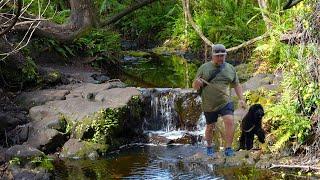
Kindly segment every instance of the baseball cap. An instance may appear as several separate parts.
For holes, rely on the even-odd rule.
[[[216,44],[212,46],[212,55],[226,55],[227,54],[225,46],[221,44]]]

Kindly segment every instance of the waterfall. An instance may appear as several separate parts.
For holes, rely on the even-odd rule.
[[[144,127],[144,131],[171,139],[175,139],[180,138],[187,133],[195,135],[203,135],[205,123],[205,120],[200,108],[201,101],[197,94],[193,90],[189,89],[183,89],[175,88],[177,89],[167,88],[157,88],[153,89],[140,89],[144,97],[145,108]]]
[[[150,90],[150,93],[148,99],[145,105],[150,107],[146,107],[145,128],[145,130],[161,131],[168,132],[175,130],[176,130],[178,118],[177,112],[175,110],[175,106],[176,94],[173,89],[163,88],[156,88],[158,89],[154,89]]]

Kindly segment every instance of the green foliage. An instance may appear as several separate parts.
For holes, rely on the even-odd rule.
[[[79,38],[76,42],[82,51],[84,51],[86,56],[92,56],[103,53],[110,56],[115,53],[115,52],[120,51],[120,37],[119,33],[106,29],[93,29],[92,31],[83,37]]]
[[[21,159],[17,157],[12,158],[9,162],[9,164],[14,165],[20,165],[21,163]]]
[[[47,0],[40,0],[36,1],[32,0],[24,0],[24,3],[27,4],[31,3],[27,10],[28,13],[37,16],[40,14],[42,17],[47,18],[57,23],[62,24],[65,22],[70,15],[70,11],[69,9],[65,7],[67,3],[62,0],[51,0],[49,4],[49,1]],[[40,13],[39,11],[40,8]]]
[[[35,63],[31,57],[27,57],[26,60],[25,64],[22,70],[23,75],[22,78],[23,76],[23,81],[28,81],[37,79],[38,75],[37,71],[37,67]]]
[[[145,7],[141,8],[126,16],[122,19],[116,25],[120,30],[126,39],[127,38],[136,39],[142,41],[157,41],[160,39],[162,40],[166,38],[171,36],[171,26],[174,21],[176,16],[180,14],[177,8],[177,3],[180,3],[180,1],[162,0],[164,1],[158,1],[151,4]],[[119,12],[124,9],[124,8],[136,3],[136,2],[132,0],[127,0],[129,1],[125,1],[121,4],[117,1],[109,1],[109,10],[111,6],[116,8],[112,11],[110,15],[111,16]],[[165,30],[167,28],[170,30]]]
[[[268,64],[268,70],[276,70],[282,72],[283,78],[280,91],[276,94],[277,101],[267,103],[265,120],[264,123],[270,132],[269,137],[273,137],[275,141],[273,146],[269,148],[273,151],[278,151],[286,146],[290,146],[294,144],[293,151],[297,150],[305,141],[311,133],[311,118],[314,114],[320,103],[319,98],[320,89],[319,84],[319,80],[315,77],[316,59],[319,58],[318,45],[312,43],[291,45],[280,42],[282,36],[297,27],[312,32],[313,30],[309,30],[312,24],[310,20],[310,13],[312,13],[312,5],[311,1],[303,2],[296,6],[286,11],[282,10],[283,1],[269,1],[269,9],[265,12],[272,22],[272,28],[268,32],[271,38],[260,42],[255,50],[256,55],[259,54],[260,58]]]
[[[117,53],[120,49],[120,38],[119,34],[113,31],[105,29],[93,29],[89,33],[69,44],[60,43],[54,39],[42,38],[35,39],[32,43],[30,47],[32,49],[37,49],[39,52],[44,51],[52,51],[56,52],[66,59],[76,56],[98,56],[97,60],[103,60],[109,59],[114,60],[118,58]]]
[[[262,34],[265,30],[264,23],[261,17],[260,12],[257,8],[257,2],[249,1],[220,0],[200,0],[191,2],[193,18],[195,22],[203,32],[205,36],[215,43],[222,43],[226,45],[226,47],[232,47]],[[178,39],[178,43],[182,41],[187,43],[194,49],[202,48],[202,41],[196,32],[192,28],[189,24],[187,29],[186,28],[185,19],[181,8],[179,8],[179,17],[175,20],[173,38]],[[185,34],[186,30],[188,34]]]
[[[302,115],[296,112],[295,107],[288,103],[286,104],[282,102],[269,108],[267,112],[266,123],[271,123],[272,125],[271,134],[276,137],[276,142],[270,149],[273,151],[277,151],[283,148],[289,140],[297,143],[301,145],[309,134],[311,126],[310,120]]]
[[[99,112],[95,113],[94,117],[85,119],[77,125],[76,126],[76,131],[77,137],[81,137],[85,140],[87,140],[95,143],[104,144],[108,144],[112,137],[111,137],[114,133],[114,131],[118,128],[121,115],[122,115],[123,111],[118,109],[107,109],[105,110],[100,110]],[[86,138],[90,138],[91,139],[86,139]]]
[[[43,156],[45,157],[36,157],[31,160],[31,163],[35,165],[36,167],[40,167],[45,169],[51,171],[54,169],[53,160],[53,159],[47,156]]]
[[[244,95],[246,98],[247,103],[249,106],[253,104],[261,104],[263,107],[268,108],[268,107],[274,105],[276,102],[277,104],[277,95],[278,95],[276,91],[272,91],[264,89],[265,88],[260,88],[260,89],[253,91],[248,91],[244,92]]]
[[[52,52],[52,51],[56,52],[62,56],[62,57],[67,58],[72,57],[76,55],[79,48],[77,44],[66,44],[60,43],[57,41],[53,39],[45,38],[38,38],[34,40],[33,41],[30,47],[31,49],[35,49],[39,52],[43,51],[47,51]]]
[[[136,78],[140,79],[147,84],[150,84],[157,87],[174,87],[187,88],[191,87],[193,79],[195,76],[197,69],[197,65],[189,62],[185,59],[179,56],[175,55],[167,56],[162,56],[160,55],[151,59],[142,59],[137,63],[130,64],[126,65],[125,69],[128,74]],[[132,82],[128,82],[129,84]],[[166,76],[163,75],[166,74]]]

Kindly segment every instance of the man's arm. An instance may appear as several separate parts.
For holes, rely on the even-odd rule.
[[[197,78],[193,81],[192,86],[195,90],[199,90],[203,85],[203,82],[198,78]]]
[[[246,108],[246,104],[244,100],[242,87],[240,83],[237,83],[234,87],[236,94],[237,95],[239,99],[239,103],[242,108]]]

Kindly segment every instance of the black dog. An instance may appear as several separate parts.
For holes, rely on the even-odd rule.
[[[249,112],[246,114],[241,123],[241,128],[240,145],[239,150],[242,149],[250,150],[253,146],[254,135],[257,135],[260,142],[263,143],[265,142],[265,133],[261,126],[262,117],[264,116],[264,111],[263,107],[259,104],[254,104],[249,108]]]

